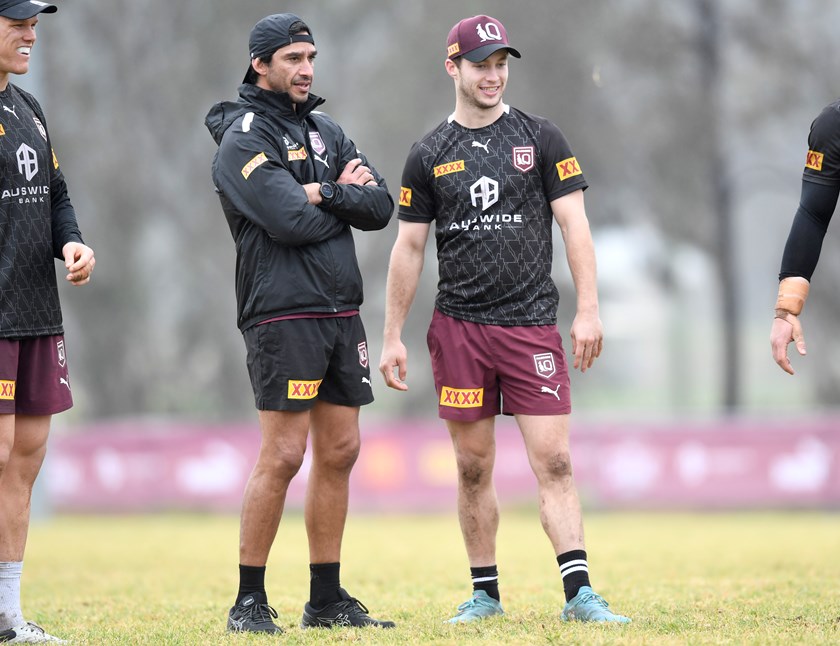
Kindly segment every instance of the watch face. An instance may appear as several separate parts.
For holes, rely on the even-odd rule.
[[[321,196],[325,199],[330,199],[334,196],[334,192],[333,187],[329,184],[325,183],[321,185],[320,190]]]

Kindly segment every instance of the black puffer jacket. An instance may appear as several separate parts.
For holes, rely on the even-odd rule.
[[[239,327],[242,331],[268,318],[297,313],[333,313],[358,309],[363,301],[362,281],[356,258],[351,226],[365,231],[385,228],[393,211],[393,200],[384,181],[333,119],[315,110],[324,100],[313,95],[295,111],[288,94],[268,91],[246,83],[239,88],[239,101],[214,104],[204,121],[219,147],[212,166],[212,177],[236,245],[236,287]],[[338,185],[338,191],[328,210],[309,204],[302,184],[336,180],[347,163],[358,156],[371,169],[379,186]]]

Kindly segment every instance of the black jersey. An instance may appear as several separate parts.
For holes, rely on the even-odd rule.
[[[821,184],[835,186],[840,185],[840,99],[825,107],[818,117],[812,123],[808,141],[809,149],[807,153],[803,179],[809,181]]]
[[[552,256],[552,200],[587,186],[578,163],[561,131],[548,120],[506,106],[503,115],[494,123],[479,129],[464,128],[451,117],[412,146],[403,172],[398,218],[414,222],[435,222],[439,276],[436,306],[444,314],[467,321],[492,325],[547,325],[556,323],[558,292],[551,278]]]
[[[52,150],[43,113],[33,97],[10,83],[0,94],[0,338],[23,338],[63,333],[54,257],[61,258],[63,246],[70,241],[82,242],[75,215],[57,159]]]

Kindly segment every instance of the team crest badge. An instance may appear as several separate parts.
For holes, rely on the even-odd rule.
[[[64,368],[66,364],[66,359],[64,341],[63,339],[58,341],[56,345],[57,353],[58,365],[62,368]]]
[[[363,368],[367,368],[369,363],[368,356],[368,352],[366,342],[363,341],[357,345],[359,356],[359,363]]]
[[[549,352],[540,354],[533,355],[537,374],[547,379],[552,377],[556,372],[556,366],[553,353]]]
[[[535,164],[534,146],[517,146],[512,148],[513,162],[514,167],[522,172],[526,172],[532,169]]]
[[[326,150],[326,147],[318,131],[311,131],[309,134],[310,141],[313,149],[318,155],[323,155]]]
[[[33,120],[40,134],[45,141],[47,140],[47,135],[46,130],[41,122],[38,118],[33,116]]]

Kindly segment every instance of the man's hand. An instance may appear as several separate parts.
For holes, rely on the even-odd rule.
[[[772,324],[770,340],[773,358],[784,371],[792,375],[795,374],[787,354],[788,345],[793,341],[798,352],[802,356],[806,355],[806,347],[801,324],[797,316],[790,313],[783,316],[776,315]]]
[[[570,333],[574,358],[574,369],[580,368],[582,373],[591,367],[595,359],[599,357],[603,348],[603,324],[597,315],[586,315],[578,313],[573,322]]]
[[[362,165],[362,160],[359,158],[355,158],[349,161],[336,181],[337,184],[348,184],[365,185],[372,184],[376,185],[377,183],[369,167]]]
[[[88,283],[95,264],[94,252],[91,248],[81,243],[75,242],[69,242],[63,246],[62,252],[68,272],[66,279],[74,285],[80,286]]]
[[[405,382],[407,374],[407,351],[404,345],[399,339],[391,341],[385,339],[384,343],[379,368],[385,380],[387,386],[394,389],[402,391],[408,391],[408,386]],[[395,368],[397,368],[397,375],[395,375]]]

